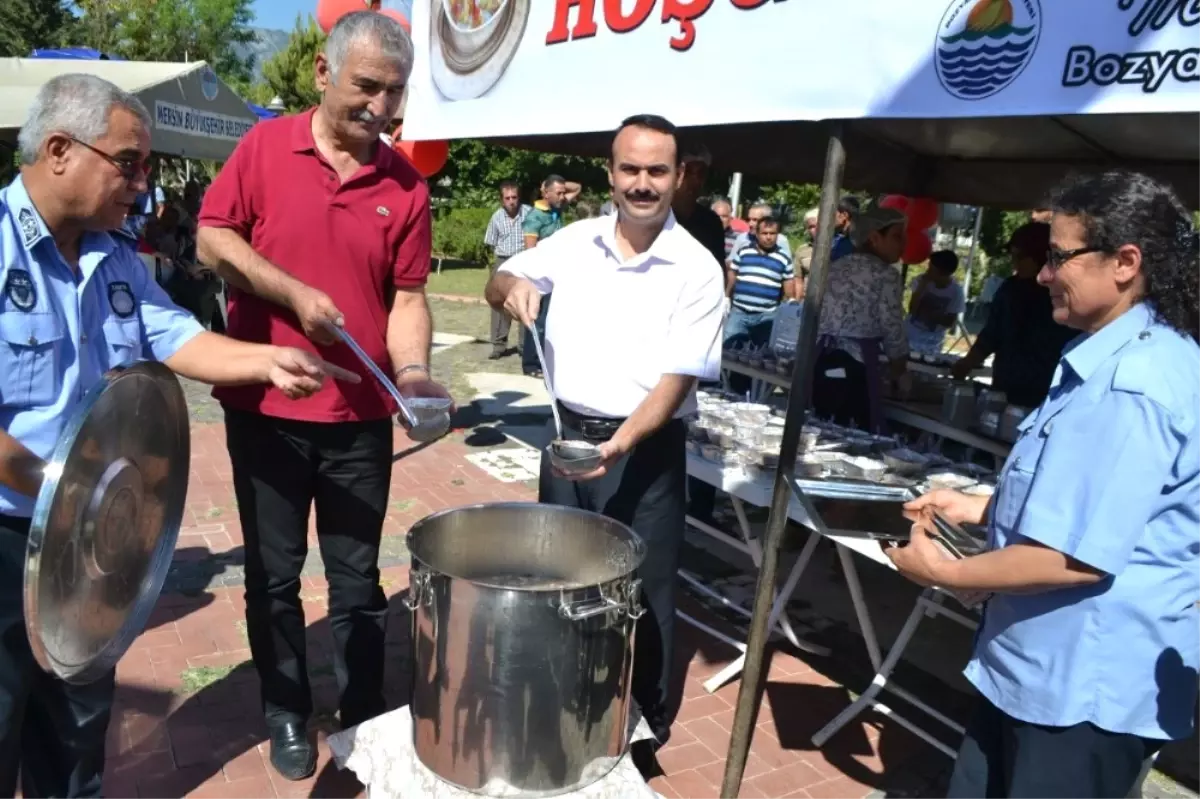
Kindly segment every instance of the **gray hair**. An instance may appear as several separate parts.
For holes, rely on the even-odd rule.
[[[805,214],[803,218],[803,222],[815,221],[819,219],[819,208],[814,207],[808,210]]]
[[[774,210],[772,205],[765,201],[758,201],[751,205],[747,210],[748,215],[750,211],[757,210],[766,210],[770,216]]]
[[[50,79],[37,92],[25,122],[18,134],[18,141],[21,163],[29,166],[37,161],[39,151],[48,136],[56,132],[65,134],[87,144],[93,143],[108,133],[109,121],[112,111],[119,108],[137,115],[149,131],[151,127],[151,118],[144,105],[136,96],[101,78],[85,74],[63,74]]]
[[[331,77],[335,80],[349,52],[355,44],[366,41],[379,46],[384,57],[398,63],[406,81],[411,73],[414,60],[414,51],[411,38],[398,21],[381,13],[365,10],[350,13],[341,17],[330,31],[323,48]]]

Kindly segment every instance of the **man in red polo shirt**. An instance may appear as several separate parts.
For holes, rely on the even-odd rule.
[[[259,123],[246,135],[209,189],[199,217],[199,256],[231,283],[227,333],[234,338],[303,347],[353,371],[364,372],[352,352],[332,336],[328,325],[342,325],[402,390],[415,396],[449,396],[428,377],[431,322],[424,292],[431,247],[429,191],[423,179],[405,159],[380,143],[380,135],[396,111],[413,63],[412,42],[397,22],[365,10],[344,16],[331,31],[314,65],[321,105],[305,113]],[[329,585],[329,608],[342,725],[347,728],[382,712],[386,599],[380,587],[377,560],[392,468],[393,402],[373,379],[354,385],[338,385],[290,406],[273,390],[221,389],[213,393],[225,407],[227,439],[246,550],[246,608],[249,644],[260,679],[274,767],[287,779],[304,779],[315,769],[315,751],[305,729],[312,707],[305,659],[305,624],[299,595],[310,508],[315,504],[317,538]]]

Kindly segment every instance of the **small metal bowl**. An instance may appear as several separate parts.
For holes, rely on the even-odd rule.
[[[448,432],[451,423],[449,410],[452,404],[451,399],[424,397],[406,398],[406,403],[416,417],[418,424],[407,431],[408,437],[414,441],[423,443],[435,440]]]
[[[603,458],[596,445],[584,441],[555,439],[547,447],[551,462],[555,469],[566,475],[576,475],[585,474],[594,470],[599,466]]]

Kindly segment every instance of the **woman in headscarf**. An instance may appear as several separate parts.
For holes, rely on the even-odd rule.
[[[1120,171],[1070,180],[1053,195],[1049,254],[1037,280],[1049,289],[1055,320],[1082,333],[1068,345],[1053,376],[1048,398],[1018,426],[1020,433],[991,499],[935,490],[909,505],[911,511],[935,510],[952,522],[988,524],[988,551],[955,561],[942,555],[918,525],[908,545],[888,551],[898,569],[915,582],[970,594],[990,594],[966,676],[982,694],[955,763],[949,794],[955,797],[1123,797],[1130,795],[1144,762],[1168,741],[1188,738],[1193,731],[1200,649],[1200,353],[1196,340],[1200,319],[1197,241],[1190,215],[1171,189],[1144,175]]]
[[[909,347],[903,324],[902,277],[894,265],[901,257],[905,247],[906,217],[895,209],[875,208],[856,215],[851,231],[855,251],[832,263],[820,317],[817,357],[813,382],[813,410],[819,417],[830,418],[841,424],[853,423],[876,432],[883,428],[882,403],[885,373],[906,388],[908,379],[906,369]],[[887,366],[881,364],[880,354],[886,356]]]

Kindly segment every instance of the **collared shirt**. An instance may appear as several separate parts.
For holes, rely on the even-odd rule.
[[[203,329],[191,315],[173,304],[130,248],[118,245],[108,233],[86,233],[82,238],[77,272],[66,263],[28,194],[20,177],[0,192],[0,334],[0,421],[4,430],[40,458],[49,458],[73,409],[107,370],[148,358],[161,361],[169,358]],[[29,517],[35,501],[0,485],[0,514]]]
[[[374,160],[343,183],[317,150],[312,131],[313,110],[301,114],[259,122],[243,138],[206,193],[199,217],[199,226],[231,229],[250,243],[257,253],[304,283],[326,293],[344,316],[346,330],[386,374],[394,373],[386,345],[390,296],[396,290],[423,287],[430,269],[431,231],[429,192],[425,181],[406,159],[384,146],[377,146]],[[316,395],[292,401],[272,386],[221,387],[213,395],[225,405],[274,417],[320,422],[383,419],[395,412],[394,402],[378,382],[368,378],[356,384],[330,380]],[[318,347],[305,336],[294,313],[255,295],[231,289],[228,312],[228,335],[242,340],[303,349],[361,375],[365,369],[345,344]]]
[[[831,268],[820,318],[819,331],[821,335],[834,337],[837,347],[861,362],[863,358],[860,344],[854,339],[867,338],[880,338],[885,355],[890,359],[906,357],[909,351],[907,338],[903,324],[902,295],[903,283],[898,270],[870,253],[855,252],[838,260]]]
[[[748,231],[737,234],[731,249],[731,253],[737,253],[747,246],[751,246],[755,243],[751,232]],[[792,253],[787,236],[781,231],[777,238],[777,248],[791,260],[792,258]]]
[[[720,218],[709,206],[696,203],[687,219],[677,219],[677,224],[695,238],[705,249],[711,253],[718,264],[724,264],[726,258],[724,234]]]
[[[1005,393],[1009,402],[1023,407],[1036,407],[1044,400],[1064,348],[1078,333],[1056,323],[1048,290],[1033,279],[1022,279],[1014,276],[1003,281],[994,293],[984,327],[980,330],[972,350],[983,356],[994,354],[992,386]]]
[[[523,234],[536,235],[539,243],[560,230],[563,226],[562,214],[560,210],[552,208],[543,200],[538,200],[526,216],[523,225]]]
[[[615,242],[615,215],[578,221],[545,242],[506,261],[499,270],[531,280],[543,295],[553,292],[545,333],[548,372],[556,395],[568,408],[585,415],[613,418],[628,417],[666,374],[683,374],[710,381],[719,375],[724,304],[722,269],[696,240],[679,227],[672,214],[648,251],[625,261]],[[695,411],[694,392],[679,410],[678,416]]]
[[[736,274],[731,300],[733,306],[749,313],[760,313],[772,311],[780,305],[784,298],[783,294],[784,282],[795,279],[795,273],[790,259],[777,248],[764,252],[756,245],[749,245],[736,252],[730,263],[730,270]]]
[[[497,257],[510,257],[525,249],[523,234],[523,225],[528,213],[532,210],[530,206],[522,204],[515,216],[510,216],[503,206],[494,212],[485,231],[484,244],[492,248]]]
[[[988,601],[975,652],[965,674],[994,705],[1017,720],[1063,727],[1087,721],[1106,731],[1159,739],[1182,739],[1191,735],[1200,655],[1200,463],[1200,346],[1154,319],[1148,307],[1141,303],[1093,334],[1076,339],[1059,362],[1047,401],[1019,425],[1020,435],[1003,470],[991,509],[990,547],[997,548],[1028,540],[1053,548],[1107,574],[1098,584],[1025,595],[997,595]]]

